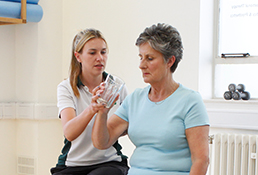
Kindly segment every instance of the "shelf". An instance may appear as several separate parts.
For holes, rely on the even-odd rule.
[[[14,18],[0,17],[0,25],[4,25],[17,24],[23,24],[27,23],[26,16],[26,0],[21,0],[21,17],[20,19]]]

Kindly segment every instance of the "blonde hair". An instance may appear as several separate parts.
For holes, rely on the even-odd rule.
[[[95,29],[86,29],[81,31],[74,37],[73,43],[72,54],[72,56],[70,66],[70,76],[69,74],[70,79],[70,83],[72,88],[75,95],[75,96],[79,98],[80,96],[77,86],[79,77],[81,75],[82,69],[81,64],[76,58],[74,54],[75,52],[82,53],[83,48],[86,42],[94,38],[99,38],[103,39],[107,46],[107,43],[105,39],[100,31]]]

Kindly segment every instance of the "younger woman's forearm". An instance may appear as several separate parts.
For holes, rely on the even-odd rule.
[[[67,123],[63,126],[64,134],[67,140],[72,141],[76,139],[85,129],[88,125],[88,124],[91,120],[95,114],[94,111],[92,111],[88,106],[82,113],[70,120],[66,122]]]

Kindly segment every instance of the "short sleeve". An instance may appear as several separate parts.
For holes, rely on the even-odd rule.
[[[128,90],[125,84],[124,86],[120,93],[120,102],[122,103],[128,94]]]
[[[76,107],[75,108],[75,103],[73,99],[72,93],[68,86],[66,86],[64,82],[63,82],[59,84],[57,88],[57,106],[59,110],[59,118],[60,116],[60,112],[64,109],[70,107],[75,109]]]
[[[209,125],[209,120],[207,112],[204,104],[200,94],[197,92],[192,92],[188,97],[188,102],[185,107],[186,109],[185,124],[185,129],[198,126]]]
[[[115,114],[124,120],[128,122],[129,122],[128,115],[129,107],[130,95],[126,97],[119,108],[117,110],[115,113]]]

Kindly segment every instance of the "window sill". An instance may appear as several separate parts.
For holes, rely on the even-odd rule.
[[[223,99],[207,99],[209,100],[204,100],[205,105],[209,116],[210,120],[211,127],[222,128],[242,129],[253,130],[258,130],[258,100],[251,100],[245,101],[241,100],[237,101],[231,100],[228,101]]]
[[[217,57],[215,60],[215,64],[257,64],[258,62],[258,57],[256,56],[254,57],[253,55],[252,57],[242,58],[225,58]]]

